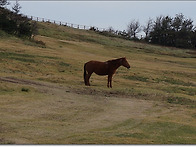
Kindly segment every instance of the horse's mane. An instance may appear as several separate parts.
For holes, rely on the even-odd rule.
[[[109,60],[106,62],[116,62],[124,58],[119,58],[117,59]]]

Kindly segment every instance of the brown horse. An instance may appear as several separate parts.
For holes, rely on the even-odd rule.
[[[94,61],[90,61],[84,64],[84,79],[85,85],[90,86],[89,80],[91,75],[92,75],[93,72],[97,74],[98,75],[108,75],[108,81],[107,85],[108,89],[110,86],[112,89],[112,77],[117,69],[117,67],[118,69],[121,65],[129,69],[130,67],[129,63],[127,62],[126,57],[121,58],[112,60],[109,60],[105,62]]]

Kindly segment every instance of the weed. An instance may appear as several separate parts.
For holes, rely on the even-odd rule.
[[[21,88],[21,91],[24,92],[28,92],[31,91],[27,88]]]

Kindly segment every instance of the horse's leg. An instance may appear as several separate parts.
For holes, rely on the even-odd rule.
[[[84,78],[85,83],[86,87],[87,85],[88,87],[87,76],[86,74]]]
[[[109,76],[108,74],[108,79],[107,86],[109,89],[109,83],[110,79],[109,81]]]
[[[108,80],[107,87],[110,88],[111,87],[112,89],[112,74],[109,74],[108,76]]]
[[[90,84],[89,80],[92,74],[93,73],[88,73],[86,76],[87,87],[88,86],[90,86]]]
[[[110,88],[112,88],[112,78],[113,74],[111,74],[110,79]]]

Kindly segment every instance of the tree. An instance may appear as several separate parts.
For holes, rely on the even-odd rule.
[[[194,41],[190,38],[195,35],[193,35],[194,30],[193,21],[191,19],[185,18],[185,16],[184,15],[180,13],[181,14],[177,14],[173,20],[172,27],[173,25],[173,29],[175,32],[175,45],[176,47],[185,48],[190,48],[194,46],[193,44],[195,43],[193,43]]]
[[[32,34],[35,34],[37,31],[37,27],[36,22],[32,21],[25,16],[23,16],[20,14],[13,13],[13,12],[8,9],[1,7],[0,8],[0,29],[10,34],[21,37],[30,38],[31,38]]]
[[[169,16],[161,16],[157,17],[154,25],[153,26],[152,32],[150,34],[151,42],[154,43],[162,45],[171,46],[175,46],[174,41],[174,35],[175,35],[173,30],[172,29],[172,18]]]
[[[192,48],[196,49],[196,29],[193,33],[192,31],[191,38],[191,40]]]
[[[195,40],[194,42],[195,36],[195,32],[194,28],[193,21],[190,19],[185,18],[183,14],[178,14],[173,18],[169,16],[161,16],[157,17],[155,22],[154,23],[151,31],[150,32],[149,39],[151,43],[153,43],[168,46],[173,46],[183,48],[191,48],[195,47]]]
[[[124,29],[123,31],[119,31],[118,34],[120,36],[125,39],[128,39],[128,34]]]
[[[143,26],[143,30],[146,36],[145,37],[146,41],[149,41],[149,37],[151,30],[152,32],[153,23],[153,19],[149,18],[149,20],[147,22],[146,26]]]
[[[111,25],[107,30],[109,33],[115,34],[115,31]]]
[[[172,25],[173,28],[175,32],[177,32],[181,30],[182,28],[182,27],[184,16],[181,12],[180,14],[177,14],[173,20]]]
[[[150,33],[150,42],[152,43],[159,44],[162,42],[160,41],[161,35],[161,24],[163,17],[164,16],[159,16],[159,18],[158,16],[154,22],[152,29],[152,31]]]
[[[127,29],[128,35],[131,40],[132,38],[136,39],[136,35],[141,31],[141,27],[139,21],[133,20],[128,24]]]
[[[8,3],[7,0],[0,0],[0,7],[4,7],[5,5],[9,5],[9,1]]]
[[[18,0],[16,0],[16,2],[12,8],[13,11],[17,14],[18,14],[21,8],[22,8],[19,3]]]

